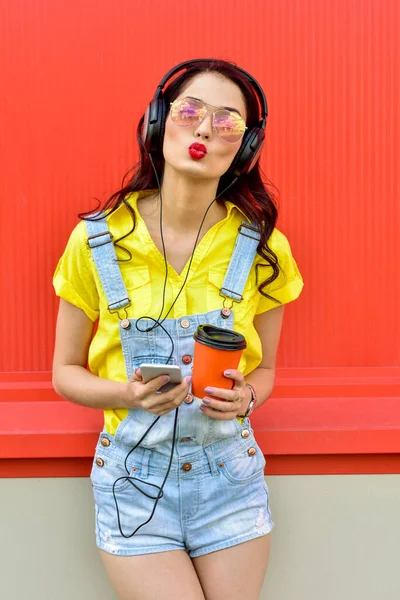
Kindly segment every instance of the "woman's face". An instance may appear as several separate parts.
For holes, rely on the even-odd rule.
[[[180,127],[173,122],[169,113],[167,118],[163,146],[163,152],[166,164],[175,170],[190,177],[218,179],[227,171],[240,147],[242,139],[234,143],[228,142],[221,138],[212,127],[212,110],[221,107],[228,107],[235,108],[246,122],[246,112],[245,103],[240,88],[232,81],[220,75],[213,73],[205,73],[192,79],[184,89],[179,93],[178,98],[192,97],[201,100],[209,109],[206,115],[200,124],[186,127]],[[196,160],[189,152],[189,148],[195,141],[206,146],[207,152],[203,158]]]

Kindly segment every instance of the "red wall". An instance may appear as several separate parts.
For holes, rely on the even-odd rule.
[[[272,457],[341,454],[345,456],[400,453],[400,322],[398,311],[400,291],[398,230],[400,221],[398,177],[400,126],[399,112],[400,4],[397,0],[281,0],[277,2],[258,0],[191,3],[126,0],[34,0],[4,0],[0,4],[0,60],[2,76],[0,114],[4,116],[0,144],[1,242],[0,265],[2,276],[1,312],[0,401],[2,435],[6,435],[9,450],[2,451],[3,465],[23,459],[21,426],[29,440],[47,439],[48,459],[67,456],[67,444],[56,450],[48,435],[57,429],[62,439],[71,434],[61,425],[61,410],[71,411],[71,428],[80,420],[76,408],[58,400],[49,383],[57,303],[51,287],[52,273],[80,211],[93,207],[95,195],[104,200],[117,186],[136,157],[134,130],[162,75],[173,65],[189,58],[214,56],[231,60],[253,73],[265,90],[270,108],[263,168],[280,192],[281,217],[278,225],[288,236],[306,284],[300,299],[287,309],[278,360],[279,376],[273,399],[256,415],[255,422],[266,453]],[[325,448],[316,432],[351,431],[349,447],[342,436]],[[89,457],[100,415],[90,410],[90,436],[79,456]],[[283,436],[289,430],[300,436],[298,445]],[[40,443],[25,459],[41,457]],[[366,441],[356,445],[360,430],[365,431]],[[395,433],[392,444],[383,444]],[[305,443],[301,431],[309,432]]]

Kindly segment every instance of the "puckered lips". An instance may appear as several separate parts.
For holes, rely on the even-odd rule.
[[[190,155],[192,159],[197,160],[199,160],[205,157],[207,153],[207,149],[206,148],[203,144],[196,142],[190,145],[188,149]]]

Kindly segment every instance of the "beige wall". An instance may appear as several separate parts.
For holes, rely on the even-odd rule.
[[[271,496],[271,505],[276,526],[272,535],[273,551],[261,600],[400,600],[400,475],[342,476],[284,476],[267,478]],[[1,514],[0,519],[0,598],[10,600],[117,600],[104,574],[95,545],[91,487],[88,479],[54,479],[0,479]]]

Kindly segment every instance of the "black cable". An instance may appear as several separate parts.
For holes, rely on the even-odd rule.
[[[168,264],[166,254],[165,244],[163,235],[162,218],[162,195],[160,182],[158,176],[151,154],[148,154],[149,158],[151,162],[156,178],[159,189],[160,197],[160,232],[162,244],[165,269],[165,275],[162,300],[162,307],[158,318],[157,319],[147,316],[140,317],[136,322],[135,325],[138,331],[143,332],[148,332],[153,330],[157,327],[162,327],[162,324],[167,318],[183,290],[189,275],[191,266],[198,241],[204,222],[211,207],[218,199],[225,192],[237,181],[238,177],[235,177],[231,183],[214,198],[207,208],[203,216],[194,244],[185,278],[181,287],[175,299],[163,319],[160,321],[161,316],[163,312],[165,303],[165,296],[168,272]],[[154,321],[155,324],[151,327],[143,330],[138,327],[138,322],[142,319],[148,319]],[[172,348],[171,352],[166,364],[168,363],[173,355],[174,349],[174,343],[172,338],[168,332],[163,328],[170,339]]]
[[[113,495],[117,513],[118,524],[121,535],[126,538],[133,537],[139,529],[148,523],[153,517],[158,503],[163,494],[163,489],[167,480],[172,464],[173,455],[176,437],[176,433],[178,417],[178,413],[179,407],[176,408],[174,423],[172,448],[169,463],[166,474],[162,483],[161,486],[147,482],[138,478],[128,477],[124,476],[117,479],[113,485]],[[156,500],[148,520],[142,523],[130,534],[126,534],[122,531],[119,508],[115,492],[115,486],[121,479],[129,481],[130,484],[147,497]],[[142,484],[150,486],[159,489],[158,493],[155,497],[148,494],[133,482],[138,481]],[[125,470],[129,473],[126,465],[129,455],[136,449],[147,434],[155,424],[159,420],[160,416],[158,416],[139,441],[131,450],[125,458]]]
[[[123,476],[115,480],[113,487],[113,495],[117,513],[118,524],[121,535],[126,538],[132,537],[142,527],[152,519],[158,503],[163,494],[163,489],[166,483],[172,464],[174,450],[175,446],[179,406],[175,410],[172,446],[169,462],[166,474],[161,486],[156,485],[140,479],[136,477],[130,477],[127,462],[129,456],[140,444],[161,417],[159,415],[145,432],[139,441],[130,451],[127,455],[124,462],[124,466],[129,476]],[[174,353],[174,343],[173,339],[167,330],[162,325],[167,318],[179,297],[187,281],[189,274],[195,251],[204,222],[211,207],[218,198],[237,181],[237,177],[210,203],[205,212],[200,225],[193,248],[188,266],[187,272],[182,285],[177,295],[165,316],[160,320],[164,309],[166,288],[168,277],[168,264],[163,233],[162,218],[162,198],[161,185],[158,176],[151,154],[148,153],[156,177],[160,196],[160,231],[165,268],[165,276],[163,288],[162,305],[159,317],[155,319],[149,316],[143,316],[136,320],[135,325],[138,331],[147,333],[159,327],[166,333],[171,342],[171,352],[166,362],[168,364]],[[129,535],[125,534],[122,530],[120,519],[120,514],[115,490],[115,486],[119,480],[128,481],[132,486],[147,497],[156,500],[148,520],[142,523]],[[156,496],[148,494],[133,482],[140,482],[141,484],[156,488],[159,490]],[[140,329],[138,323],[143,319],[147,319],[153,321],[154,325],[145,329]]]

